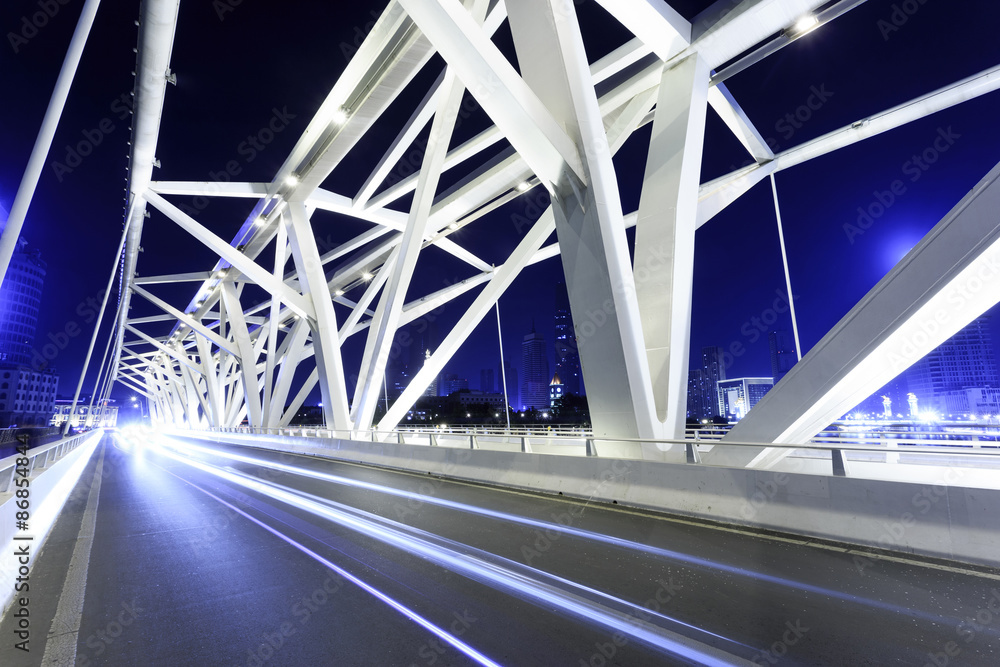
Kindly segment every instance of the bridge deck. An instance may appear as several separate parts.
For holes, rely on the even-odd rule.
[[[8,613],[0,626],[0,665],[70,664],[89,665],[436,665],[478,664],[563,665],[740,664],[882,665],[910,663],[996,665],[1000,628],[1000,581],[990,574],[714,527],[613,507],[507,491],[314,458],[228,447],[186,451],[201,467],[193,467],[160,448],[125,448],[109,436],[97,449],[31,573],[31,654],[12,650],[13,620]],[[311,471],[312,478],[226,457],[229,453]]]

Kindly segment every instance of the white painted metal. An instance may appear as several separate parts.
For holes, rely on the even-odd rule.
[[[33,196],[58,126],[66,101],[101,0],[86,0],[65,57],[31,154],[0,238],[0,286],[4,279]]]
[[[1000,168],[999,164],[838,323],[724,438],[744,442],[779,443],[805,442],[998,302],[1000,294],[989,282],[1000,277],[1000,222],[996,213],[1000,208]],[[717,447],[705,456],[705,462],[769,467],[782,458],[788,450],[743,448],[738,454],[733,448]]]
[[[750,52],[753,62],[782,46],[757,47],[825,3],[820,0],[724,0],[687,23],[665,0],[601,0],[602,5],[636,36],[606,56],[589,64],[572,4],[555,0],[496,1],[487,18],[483,0],[392,0],[270,183],[152,182],[151,175],[178,0],[146,0],[142,12],[125,267],[112,367],[131,389],[145,388],[156,419],[231,428],[244,420],[263,427],[287,425],[318,383],[328,428],[368,429],[384,383],[385,364],[397,328],[473,290],[479,290],[470,307],[379,424],[383,430],[395,426],[519,273],[530,264],[561,255],[581,344],[580,352],[588,388],[595,425],[608,437],[674,437],[683,418],[694,231],[766,176],[1000,87],[1000,67],[780,154],[773,154],[729,90],[711,83],[711,70]],[[448,63],[356,194],[341,194],[320,187],[436,53]],[[209,271],[133,279],[147,200],[221,258]],[[477,224],[496,209],[539,186],[547,188],[554,202],[502,266],[494,268],[454,241],[454,232]],[[756,163],[699,188],[698,175],[706,105],[710,103]],[[640,211],[623,216],[611,158],[642,124],[654,123]],[[166,201],[167,195],[246,198],[252,210],[230,244]],[[463,261],[466,279],[435,292],[414,278],[414,262],[429,244]],[[373,227],[321,255],[309,220],[314,209],[350,216]],[[461,90],[468,89],[496,125],[448,150]],[[420,170],[392,186],[385,177],[430,121],[434,124]],[[343,369],[341,343],[368,329],[359,385],[349,388]],[[138,286],[188,282],[200,287],[187,307],[172,306]],[[505,140],[511,146],[438,193],[438,178]],[[820,423],[833,401],[820,398],[789,411],[801,433]],[[516,70],[489,38],[508,19],[518,60]],[[150,299],[166,315],[127,318],[131,291]],[[260,286],[272,298],[246,309],[239,298],[246,285]],[[860,3],[844,0],[818,15],[825,22]],[[168,336],[154,337],[138,328],[163,322],[176,324]],[[637,253],[632,266],[624,231],[637,224]],[[588,313],[606,312],[607,322],[587,335]],[[409,213],[387,208],[414,191]],[[669,258],[663,271],[649,272],[652,255]],[[314,365],[305,384],[293,380],[305,364]],[[256,260],[274,242],[274,259]],[[618,453],[635,454],[634,442]]]
[[[662,423],[661,437],[675,439],[683,436],[685,423],[689,348],[693,285],[695,232],[697,225],[698,195],[706,119],[709,67],[696,53],[663,72],[657,104],[638,215],[634,259],[635,280],[657,419]]]

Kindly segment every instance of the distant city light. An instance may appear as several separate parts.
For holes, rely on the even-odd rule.
[[[933,411],[924,411],[919,414],[919,419],[924,422],[927,423],[938,421],[939,415]]]

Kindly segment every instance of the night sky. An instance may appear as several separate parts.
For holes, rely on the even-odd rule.
[[[225,12],[223,2],[183,2],[172,61],[179,85],[168,87],[154,180],[209,180],[233,159],[241,166],[238,180],[270,181],[385,3],[244,0]],[[806,352],[995,165],[1000,157],[1000,94],[993,93],[776,175],[803,347]],[[898,0],[872,0],[726,82],[771,147],[783,150],[1000,64],[1000,5],[994,2],[959,0],[901,3],[919,9],[897,28],[891,23]],[[30,245],[41,248],[48,265],[36,350],[74,321],[86,330],[51,362],[61,373],[60,394],[72,394],[89,336],[87,300],[103,290],[122,228],[130,100],[135,62],[137,2],[104,0],[23,232]],[[754,328],[785,288],[769,184],[766,180],[697,232],[692,347],[741,344],[746,350],[726,372],[729,377],[770,374],[766,334]],[[26,29],[24,19],[40,11],[38,0],[5,0],[0,8],[0,73],[6,102],[0,106],[0,203],[9,210],[83,1],[68,0],[41,29]],[[520,362],[520,340],[534,322],[552,349],[554,286],[562,272],[555,258],[527,269],[500,301],[507,361]],[[437,56],[323,187],[353,197],[444,63]],[[548,201],[537,188],[452,237],[488,262],[500,264]],[[145,226],[138,275],[208,270],[216,258],[155,210]],[[498,367],[496,324],[488,316],[447,368],[478,386],[480,369]],[[744,164],[749,157],[710,110],[702,179],[708,181]],[[593,1],[577,3],[591,62],[625,42],[629,35]],[[649,126],[635,134],[615,159],[625,214],[638,208]],[[473,275],[475,270],[432,248],[422,255],[409,300]],[[232,238],[250,210],[251,202],[214,200],[199,209],[198,219],[226,239]],[[322,252],[365,230],[369,225],[320,211],[312,220]],[[906,191],[860,235],[847,228],[896,180],[904,181]],[[453,144],[467,139],[485,128],[488,121],[470,100]],[[439,314],[435,326],[442,338],[473,297],[467,295]],[[923,170],[911,160],[941,136],[950,136],[948,148]],[[268,145],[256,149],[245,140],[276,119],[282,129]],[[364,334],[353,337],[343,350],[349,374],[357,371]],[[183,309],[196,287],[190,285],[155,291]],[[712,3],[691,0],[671,4],[689,19]],[[513,53],[506,25],[494,39],[505,53]],[[93,147],[79,162],[67,151],[82,141]],[[815,109],[793,123],[786,117],[812,101]],[[155,313],[137,296],[132,317]],[[765,328],[791,328],[787,313]],[[440,186],[447,189],[461,175],[448,173]],[[250,290],[244,306],[263,296]],[[404,211],[408,196],[393,206]],[[409,173],[404,163],[393,174]],[[115,396],[131,393],[119,385]]]

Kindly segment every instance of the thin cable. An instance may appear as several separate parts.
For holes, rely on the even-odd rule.
[[[118,248],[114,256],[114,261],[102,302],[90,341],[81,373],[73,399],[70,415],[74,414],[94,349],[108,304],[112,288],[114,284],[119,264],[122,260],[122,253],[129,229],[129,223],[126,221]],[[66,420],[62,436],[66,436],[70,427],[70,419]],[[114,332],[114,326],[111,331]]]
[[[500,353],[500,366],[506,416],[507,430],[510,431],[510,408],[507,390],[504,357],[503,352],[502,331],[500,322],[499,303],[499,299],[496,300],[495,305],[498,329],[498,334]]]
[[[791,320],[795,345],[797,356],[797,360],[801,360],[802,356],[796,316],[786,249],[783,233],[782,222],[776,184],[775,177],[772,172],[770,177],[775,208],[779,240],[785,276]]]

